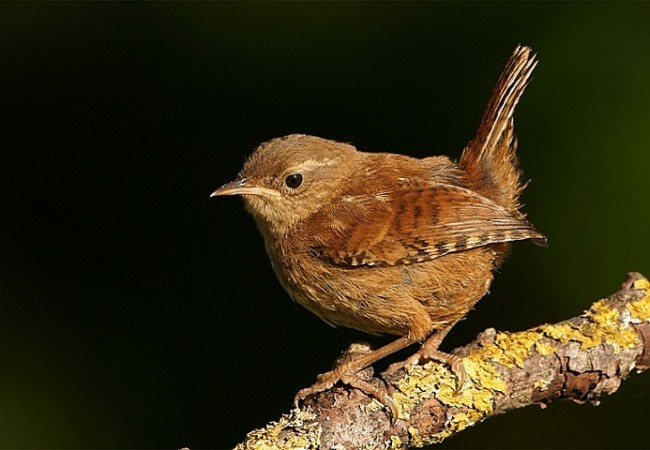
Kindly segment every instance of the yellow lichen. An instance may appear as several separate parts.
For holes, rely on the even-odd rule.
[[[495,339],[494,345],[496,345],[503,350],[496,361],[508,368],[516,367],[523,368],[524,363],[529,357],[531,353],[531,349],[538,343],[542,336],[538,332],[532,331],[526,331],[512,334],[498,333]]]
[[[406,374],[397,384],[399,391],[393,394],[395,401],[401,405],[400,418],[408,419],[415,406],[423,400],[429,398],[434,391],[447,388],[453,390],[455,386],[455,379],[452,373],[447,367],[442,364],[431,362],[421,366],[417,365],[407,366],[406,370]]]
[[[497,333],[492,342],[481,345],[463,359],[467,380],[461,390],[456,385],[457,379],[445,365],[431,362],[422,366],[409,366],[406,370],[407,374],[397,385],[399,391],[393,395],[402,408],[401,418],[407,419],[418,403],[433,396],[439,401],[450,408],[444,429],[435,436],[423,438],[415,428],[409,429],[414,447],[437,442],[482,420],[493,411],[495,395],[506,392],[507,387],[495,362],[507,368],[523,368],[533,351],[544,357],[555,353],[556,348],[549,338],[565,343],[572,341],[580,343],[581,349],[586,350],[605,343],[612,345],[618,350],[633,347],[637,341],[637,333],[621,320],[618,310],[611,308],[604,299],[595,303],[585,314],[587,321],[580,325],[565,323],[557,325],[543,325],[534,329],[517,333]],[[644,299],[631,304],[628,308],[632,317],[639,320],[650,320],[650,282],[645,279],[636,282],[634,288],[645,289],[647,293]],[[546,390],[552,381],[544,379],[533,380],[535,389]]]
[[[505,393],[507,389],[505,381],[500,378],[500,373],[485,355],[480,355],[479,352],[474,352],[464,359],[464,365],[468,378],[470,379],[479,386],[490,391]]]
[[[421,437],[418,429],[412,426],[408,426],[408,432],[411,438],[411,446],[416,447],[421,447],[425,445],[425,443],[422,439]]]
[[[647,278],[640,278],[634,282],[633,287],[635,289],[642,289],[647,291],[650,290],[650,280],[649,282]]]
[[[631,317],[641,322],[650,321],[650,296],[636,302],[633,302],[627,305],[627,309],[630,311]]]
[[[374,398],[366,405],[361,407],[363,411],[370,413],[376,412],[386,408],[386,406],[375,398]]]
[[[403,447],[402,446],[402,441],[399,436],[395,435],[391,435],[390,438],[390,443],[391,447],[389,448],[394,448],[394,449]]]
[[[447,406],[464,407],[487,413],[491,412],[493,408],[493,392],[489,389],[479,386],[473,384],[475,383],[466,383],[462,389],[457,389],[455,386],[450,388],[448,387],[441,388],[436,395],[437,399]]]
[[[246,440],[235,447],[235,450],[271,450],[288,448],[297,449],[303,449],[318,448],[320,444],[319,440],[320,436],[320,427],[316,421],[306,425],[306,422],[313,421],[314,415],[306,411],[298,409],[294,409],[288,414],[284,414],[279,421],[270,422],[266,427],[252,431],[247,435]],[[282,440],[282,447],[278,446],[280,434],[288,428],[294,428],[294,431],[300,429],[305,429],[304,433],[287,433],[287,437]]]
[[[403,418],[407,418],[418,403],[434,395],[437,400],[447,406],[452,407],[449,411],[445,427],[439,434],[424,439],[418,435],[417,439],[413,440],[412,445],[419,446],[417,442],[424,444],[438,442],[455,433],[482,420],[492,412],[494,407],[494,397],[497,392],[502,393],[506,391],[506,384],[492,362],[490,350],[503,351],[493,344],[492,347],[479,349],[462,360],[468,378],[462,388],[458,389],[456,376],[444,365],[439,363],[430,362],[422,366],[407,366],[406,371],[406,376],[396,384],[400,391],[393,394],[394,399],[402,406]]]
[[[525,361],[530,357],[533,350],[544,356],[553,354],[555,350],[554,346],[544,341],[544,333],[537,329],[514,333],[499,333],[495,335],[494,342],[488,344],[484,344],[480,349],[473,352],[470,358],[477,359],[485,361],[496,362],[505,367],[510,368],[516,366],[523,369]]]
[[[646,291],[645,296],[639,300],[628,304],[627,308],[631,315],[631,317],[637,321],[642,322],[650,321],[650,283],[645,277],[636,281],[633,286],[636,289],[641,289]]]
[[[539,389],[540,391],[544,391],[547,390],[549,385],[550,385],[550,381],[545,379],[538,379],[533,383],[533,387]]]
[[[637,339],[637,334],[633,329],[621,322],[618,310],[611,308],[604,299],[593,304],[585,314],[588,320],[579,326],[566,323],[557,325],[544,325],[540,328],[546,335],[563,343],[572,341],[579,342],[583,351],[606,343],[614,346],[617,351],[635,346]]]
[[[547,356],[555,353],[556,349],[557,348],[553,345],[542,340],[538,340],[535,344],[535,350],[542,356]]]
[[[574,341],[581,342],[584,350],[599,344],[593,342],[593,340],[588,336],[583,335],[579,330],[573,328],[567,324],[548,325],[548,324],[540,327],[545,334],[550,337],[563,343]]]
[[[453,417],[450,422],[455,424],[455,431],[459,432],[463,430],[468,426],[472,425],[475,421],[473,421],[471,416],[467,414],[462,412],[457,412]]]
[[[493,341],[476,349],[463,359],[467,379],[461,390],[456,385],[457,380],[451,371],[444,365],[431,362],[423,366],[408,366],[406,375],[398,384],[399,392],[394,394],[395,400],[401,404],[403,413],[402,418],[407,418],[418,403],[434,395],[436,399],[447,406],[451,407],[444,430],[437,435],[427,439],[427,443],[437,442],[482,420],[494,410],[495,395],[507,392],[507,385],[495,363],[508,368],[522,367],[533,351],[546,355],[554,353],[554,346],[544,341],[545,335],[540,329],[516,333],[498,333]],[[547,387],[546,381],[540,381],[539,387]]]
[[[393,394],[393,398],[401,405],[402,418],[408,418],[418,403],[435,395],[436,399],[447,406],[468,408],[471,412],[458,416],[455,411],[450,413],[445,427],[442,432],[434,436],[422,437],[416,428],[408,428],[411,436],[411,446],[418,447],[431,443],[440,442],[457,431],[485,416],[473,408],[488,408],[492,411],[491,394],[485,389],[481,390],[468,382],[460,391],[456,386],[457,381],[455,376],[444,364],[430,362],[422,366],[416,365],[406,367],[406,376],[396,384],[400,391]]]

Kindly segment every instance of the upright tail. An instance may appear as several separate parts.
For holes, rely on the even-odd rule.
[[[521,182],[521,175],[516,154],[517,142],[514,134],[513,115],[515,107],[527,85],[529,78],[537,63],[535,56],[529,47],[518,46],[510,58],[493,91],[475,136],[462,153],[459,164],[466,174],[469,183],[473,189],[509,209],[517,210],[519,206],[518,198],[524,186]]]

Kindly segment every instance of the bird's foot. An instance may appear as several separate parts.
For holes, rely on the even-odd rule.
[[[332,388],[336,384],[339,382],[346,384],[363,392],[375,398],[381,403],[390,411],[392,424],[394,424],[399,416],[399,410],[397,405],[387,392],[386,388],[382,388],[370,382],[367,377],[360,373],[359,368],[353,363],[345,363],[328,372],[318,375],[317,380],[312,386],[300,390],[296,395],[294,399],[295,406],[298,407],[300,402],[309,396],[314,395]]]
[[[427,350],[425,345],[408,360],[410,360],[415,357],[416,359],[415,363],[426,361],[438,361],[447,364],[456,378],[456,391],[460,391],[466,380],[466,371],[461,357],[437,350]]]
[[[420,349],[406,360],[392,364],[388,367],[387,372],[395,372],[409,365],[415,365],[429,361],[435,361],[443,363],[449,366],[456,379],[456,390],[459,391],[463,386],[466,380],[466,371],[461,357],[440,351],[438,349],[439,342],[433,341],[426,341]]]

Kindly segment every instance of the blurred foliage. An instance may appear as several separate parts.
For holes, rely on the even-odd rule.
[[[274,279],[255,228],[236,199],[209,200],[208,193],[236,175],[246,155],[261,141],[294,131],[353,142],[362,150],[404,152],[418,157],[441,152],[456,157],[473,133],[494,82],[513,47],[523,42],[539,53],[540,64],[515,116],[523,169],[532,182],[523,197],[530,220],[551,239],[549,250],[519,243],[497,279],[491,293],[445,341],[446,348],[465,343],[486,326],[513,330],[577,315],[593,301],[615,291],[628,270],[650,273],[648,251],[650,139],[647,130],[650,107],[650,3],[341,3],[0,3],[0,44],[4,165],[3,214],[0,220],[0,404],[0,447],[230,447],[248,431],[288,409],[294,391],[312,382],[348,342],[365,336],[351,331],[331,329],[290,301]],[[441,447],[599,447],[647,447],[645,402],[650,388],[650,377],[646,374],[627,380],[620,392],[597,408],[558,403],[544,411],[533,407],[498,417],[448,440]]]

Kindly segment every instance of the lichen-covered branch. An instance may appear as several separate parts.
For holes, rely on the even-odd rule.
[[[640,372],[650,367],[650,282],[640,274],[631,273],[620,291],[605,299],[596,302],[582,315],[554,325],[545,324],[526,331],[510,333],[488,329],[469,345],[456,349],[454,353],[462,356],[468,378],[461,389],[456,389],[456,379],[447,367],[435,362],[404,368],[392,373],[383,373],[381,377],[401,411],[398,419],[393,424],[385,408],[375,400],[360,391],[341,386],[322,393],[308,400],[301,409],[295,409],[267,427],[251,432],[236,449],[397,448],[419,447],[438,442],[493,415],[532,404],[543,405],[556,399],[569,399],[579,403],[597,403],[602,395],[614,393],[632,371]]]

